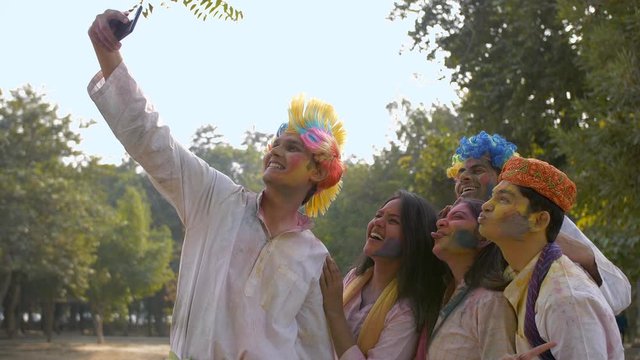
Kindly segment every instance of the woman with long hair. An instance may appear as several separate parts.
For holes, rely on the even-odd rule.
[[[517,320],[513,309],[501,292],[509,282],[504,275],[506,263],[498,247],[481,236],[478,231],[478,219],[483,202],[479,200],[460,198],[454,205],[443,210],[437,223],[437,230],[431,234],[435,242],[433,253],[448,265],[447,286],[443,300],[443,306],[435,326],[430,333],[425,332],[420,344],[428,344],[428,351],[420,351],[415,358],[434,360],[454,359],[477,360],[483,359],[494,360],[515,352],[514,342]]]
[[[447,267],[432,254],[433,240],[430,234],[436,231],[436,212],[426,200],[416,194],[400,190],[379,208],[367,227],[363,254],[355,267],[343,279],[337,266],[331,258],[327,259],[320,282],[324,300],[324,307],[336,354],[341,359],[413,359],[420,332],[424,327],[431,328],[436,322],[444,290],[443,277]]]

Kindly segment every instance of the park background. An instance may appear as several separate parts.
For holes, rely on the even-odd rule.
[[[364,0],[342,7],[340,2],[323,2],[324,6],[297,7],[296,2],[261,5],[230,1],[226,10],[208,1],[167,1],[169,8],[156,1],[143,1],[146,17],[123,43],[124,58],[158,106],[178,139],[210,164],[252,190],[261,189],[261,157],[292,95],[303,90],[333,103],[346,124],[351,143],[367,142],[346,148],[347,166],[342,192],[325,216],[317,218],[315,230],[345,272],[361,251],[366,224],[380,203],[401,187],[419,193],[439,209],[453,201],[453,183],[444,174],[459,139],[482,130],[503,135],[518,146],[519,154],[543,159],[563,169],[578,184],[578,202],[569,215],[632,282],[634,301],[625,314],[630,324],[626,340],[631,345],[638,329],[640,229],[640,63],[640,5],[639,1],[519,0],[479,1],[376,1],[375,13]],[[71,332],[103,341],[105,336],[167,336],[184,229],[173,210],[154,190],[136,163],[127,158],[93,107],[84,87],[97,68],[86,32],[94,16],[107,7],[128,8],[137,2],[101,2],[91,8],[72,2],[56,2],[59,8],[44,13],[61,24],[90,10],[79,29],[30,23],[29,14],[46,5],[37,1],[24,11],[0,11],[22,26],[2,27],[5,39],[20,39],[29,28],[44,40],[20,45],[40,52],[25,60],[18,45],[5,49],[0,70],[0,282],[2,338],[38,336],[53,342]],[[264,38],[241,29],[251,19],[262,19],[252,26],[275,26],[282,38]],[[38,87],[53,74],[76,87],[73,95],[51,85]],[[384,24],[391,35],[383,38],[365,26],[370,17]],[[185,47],[215,51],[174,57],[188,51]],[[30,73],[16,85],[14,77]],[[350,25],[333,34],[339,23]],[[395,78],[381,78],[379,74],[394,74]],[[368,52],[381,47],[387,52]],[[202,11],[209,19],[197,18]]]

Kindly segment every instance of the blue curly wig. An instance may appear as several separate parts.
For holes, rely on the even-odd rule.
[[[447,170],[448,177],[455,177],[457,168],[461,167],[463,162],[469,159],[478,159],[488,155],[492,166],[499,171],[508,159],[517,154],[516,152],[517,148],[514,144],[508,141],[503,137],[497,134],[491,135],[482,130],[480,133],[469,138],[463,137],[460,139],[459,146],[452,158],[452,167]]]

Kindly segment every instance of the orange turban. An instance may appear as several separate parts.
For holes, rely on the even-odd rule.
[[[524,158],[515,156],[506,161],[497,181],[505,180],[517,185],[530,188],[547,198],[561,208],[565,212],[569,211],[575,202],[577,190],[575,184],[568,178],[566,174],[546,162],[540,160],[529,158]]]

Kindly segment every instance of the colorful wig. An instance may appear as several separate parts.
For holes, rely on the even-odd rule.
[[[281,125],[276,134],[277,138],[285,133],[299,135],[306,148],[312,153],[313,159],[318,165],[327,171],[327,177],[312,189],[303,202],[306,214],[312,218],[319,214],[324,214],[341,189],[342,184],[341,180],[345,167],[341,159],[341,155],[346,137],[346,133],[342,123],[338,118],[330,104],[314,98],[310,99],[305,106],[305,96],[301,94],[292,99],[289,109],[289,122]]]
[[[452,158],[452,166],[447,169],[447,177],[452,178],[457,177],[459,169],[462,167],[464,162],[469,159],[479,159],[487,155],[491,164],[499,173],[506,161],[515,155],[519,155],[516,152],[517,148],[514,144],[508,141],[503,137],[497,134],[489,135],[485,131],[481,131],[480,133],[469,138],[463,137],[460,139],[459,146]]]

